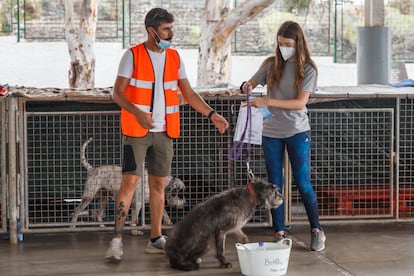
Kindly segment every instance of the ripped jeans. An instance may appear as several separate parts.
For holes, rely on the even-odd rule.
[[[320,228],[318,204],[316,195],[310,180],[310,143],[309,130],[290,137],[281,139],[262,136],[262,144],[267,172],[268,180],[279,188],[279,192],[283,192],[284,177],[283,176],[283,161],[285,148],[287,149],[294,179],[303,201],[307,214],[311,228]],[[276,232],[285,230],[284,219],[284,203],[277,208],[271,210],[274,231]]]

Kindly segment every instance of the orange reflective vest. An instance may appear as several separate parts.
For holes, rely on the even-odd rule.
[[[154,71],[149,54],[143,43],[131,48],[134,60],[134,70],[129,83],[125,91],[125,94],[129,101],[137,106],[141,110],[151,115],[153,108],[153,103],[155,80]],[[178,94],[178,75],[180,63],[180,59],[177,51],[172,49],[166,49],[166,56],[164,70],[164,77],[163,81],[165,101],[166,127],[167,135],[172,138],[178,138],[180,134],[179,99]],[[122,133],[127,136],[138,137],[142,137],[148,134],[149,130],[142,127],[133,114],[123,109],[121,111],[121,123]]]

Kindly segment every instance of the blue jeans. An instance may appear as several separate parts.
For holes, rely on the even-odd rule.
[[[292,168],[293,176],[297,187],[301,195],[307,214],[311,228],[320,228],[318,204],[316,195],[310,180],[310,143],[309,130],[287,138],[280,139],[262,136],[262,146],[264,153],[265,162],[269,181],[278,187],[282,194],[284,181],[283,174],[283,161],[285,146],[287,149],[289,158]],[[277,208],[271,210],[273,225],[275,232],[281,231],[285,229],[284,222],[284,203]]]

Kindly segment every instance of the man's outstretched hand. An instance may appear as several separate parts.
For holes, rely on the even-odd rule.
[[[229,124],[225,118],[220,115],[216,113],[215,113],[211,116],[211,120],[212,122],[222,135],[229,126]]]

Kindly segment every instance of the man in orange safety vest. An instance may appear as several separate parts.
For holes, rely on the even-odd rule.
[[[205,102],[200,95],[193,90],[187,78],[184,65],[181,58],[176,50],[169,48],[173,37],[173,27],[174,17],[167,10],[160,8],[154,8],[148,12],[145,18],[145,25],[148,36],[146,41],[133,47],[125,52],[121,60],[113,90],[113,99],[121,108],[121,119],[123,154],[123,175],[120,189],[117,195],[115,210],[115,232],[105,256],[109,260],[120,261],[123,255],[122,242],[122,233],[131,203],[142,173],[143,161],[147,160],[148,178],[150,190],[150,209],[151,227],[150,238],[146,249],[146,253],[163,253],[166,240],[166,236],[161,234],[162,216],[165,204],[164,199],[165,179],[170,173],[173,154],[173,138],[178,138],[180,134],[179,91],[191,107],[205,116],[213,123],[220,133],[224,133],[229,126],[228,122]]]

